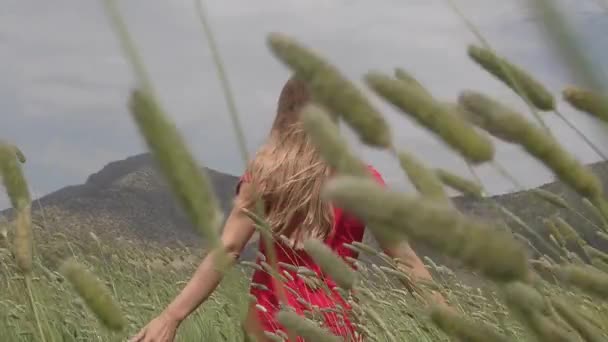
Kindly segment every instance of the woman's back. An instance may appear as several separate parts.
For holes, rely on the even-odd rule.
[[[320,314],[319,309],[328,308],[339,309],[331,311],[323,311],[324,326],[336,335],[354,338],[353,334],[354,330],[348,317],[350,307],[334,289],[335,285],[334,281],[322,272],[319,267],[304,250],[291,248],[289,242],[276,238],[273,244],[288,303],[297,313],[307,315]],[[263,269],[269,265],[265,264],[267,257],[265,245],[260,239],[259,250],[261,255],[257,260],[257,264],[262,268],[254,271],[250,292],[257,300],[250,306],[250,316],[256,317],[265,331],[275,332],[282,329],[273,317],[279,309],[279,300],[272,276]],[[347,257],[357,258],[357,254],[344,245],[362,241],[365,229],[364,223],[339,208],[332,207],[333,221],[331,230],[323,242],[350,264]],[[373,167],[369,166],[370,173],[380,184],[384,184],[382,177]],[[241,181],[247,181],[248,177],[244,176]]]

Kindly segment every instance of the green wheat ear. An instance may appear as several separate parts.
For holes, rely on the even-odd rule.
[[[458,314],[451,309],[449,309],[443,306],[434,306],[431,311],[431,319],[435,325],[436,325],[447,334],[461,341],[478,342],[505,342],[509,341],[506,337],[500,334],[488,325],[479,322],[475,322]]]
[[[587,245],[585,241],[571,225],[561,217],[553,217],[551,219],[553,223],[555,228],[559,231],[564,241],[569,242],[573,242],[581,246]]]
[[[438,102],[425,91],[421,91],[419,87],[403,81],[397,80],[378,72],[368,72],[365,76],[365,82],[376,93],[406,114],[410,115],[419,124],[432,132],[452,149],[460,154],[468,161],[477,164],[493,160],[495,151],[490,139],[476,131],[474,127],[460,117],[451,113],[447,107]]]
[[[468,49],[469,56],[483,68],[507,85],[519,95],[530,100],[533,105],[540,110],[549,111],[555,109],[555,100],[553,96],[543,85],[524,70],[503,58],[497,56],[491,50],[472,45]]]
[[[588,322],[584,316],[573,306],[561,299],[553,298],[551,302],[553,306],[562,318],[572,327],[573,327],[586,342],[596,342],[605,341],[605,338],[602,333],[598,329]]]
[[[309,104],[302,110],[301,117],[305,131],[325,161],[340,173],[361,176],[368,174],[365,164],[356,157],[350,150],[347,142],[339,133],[338,126],[333,122],[329,113],[320,106],[313,104]]]
[[[0,177],[5,188],[12,206],[16,212],[16,224],[14,242],[15,257],[17,265],[23,274],[29,274],[32,269],[32,265],[33,245],[32,236],[31,217],[30,213],[31,209],[31,199],[27,183],[15,154],[14,146],[9,144],[0,144]]]
[[[14,146],[9,144],[0,144],[0,175],[12,206],[17,209],[21,209],[30,205],[31,200],[29,190],[24,176],[21,167],[18,162]]]
[[[342,75],[339,70],[310,49],[302,45],[294,39],[283,34],[273,33],[268,36],[268,44],[274,55],[294,71],[298,77],[307,83],[313,95],[314,100],[328,109],[332,114],[340,117],[355,130],[361,140],[368,145],[384,148],[390,147],[392,142],[392,134],[389,125],[358,88]]]
[[[593,247],[588,245],[584,245],[583,248],[586,254],[592,259],[598,259],[602,261],[604,263],[608,263],[608,254]]]
[[[542,294],[538,292],[535,288],[519,282],[508,283],[502,288],[507,306],[517,319],[535,335],[539,341],[546,342],[552,341],[559,342],[564,342],[571,341],[571,337],[566,330],[555,321],[551,316],[550,308]]]
[[[483,94],[472,91],[463,91],[459,98],[459,103],[471,113],[477,116],[476,123],[491,134],[508,142],[520,145],[531,155],[551,169],[560,180],[567,184],[581,195],[598,204],[600,209],[604,214],[607,210],[602,210],[603,192],[600,180],[586,167],[567,151],[553,138],[537,127],[528,122],[523,116],[504,105]]]
[[[587,90],[577,87],[572,86],[562,90],[563,97],[571,106],[596,118],[604,122],[608,122],[608,97],[593,91]]]
[[[560,196],[554,193],[540,188],[536,188],[531,191],[541,198],[555,206],[555,207],[563,209],[569,209],[570,207],[568,204],[565,199],[564,199]]]
[[[443,169],[436,169],[435,172],[438,177],[443,183],[444,185],[448,186],[453,189],[458,191],[465,195],[469,195],[478,198],[483,198],[483,188],[478,184],[474,182],[453,173]]]
[[[321,240],[310,239],[304,242],[304,249],[313,259],[319,266],[323,272],[329,275],[336,283],[340,287],[347,290],[352,289],[357,279],[355,273],[346,263],[341,257],[336,254],[325,244]]]
[[[25,163],[26,162],[26,158],[22,151],[18,148],[19,147],[14,146],[14,150],[16,155],[18,159],[21,163]]]
[[[295,335],[303,337],[305,341],[326,342],[339,342],[340,340],[338,337],[333,335],[328,331],[320,327],[312,321],[291,311],[283,310],[276,313],[276,318],[280,324],[284,326],[289,331],[293,332]]]
[[[422,195],[428,198],[437,200],[438,202],[449,203],[449,199],[446,193],[442,183],[435,173],[427,167],[413,155],[404,150],[397,151],[397,155],[402,169],[403,169],[410,181],[418,191]]]
[[[104,325],[110,329],[120,331],[126,326],[126,320],[117,303],[115,302],[106,286],[92,273],[79,263],[72,259],[68,259],[60,266],[60,271],[69,281],[73,286],[76,291],[86,304]]]
[[[147,93],[136,89],[131,95],[129,106],[133,117],[144,139],[155,158],[160,169],[169,183],[179,202],[185,210],[191,220],[207,240],[215,247],[219,246],[218,230],[222,221],[222,214],[209,181],[203,170],[198,166],[175,126],[170,122],[163,110],[153,97]]]
[[[405,70],[401,68],[395,68],[395,78],[403,82],[405,82],[413,86],[415,86],[419,88],[419,90],[423,91],[429,95],[431,95],[425,87],[412,75]]]
[[[593,267],[585,265],[583,266],[568,265],[555,268],[557,273],[563,281],[572,285],[588,293],[604,299],[608,298],[608,274],[605,273]]]
[[[0,146],[4,146],[2,147],[6,149],[12,150],[14,154],[19,161],[19,162],[24,163],[26,162],[26,158],[24,153],[23,153],[21,149],[15,145],[9,143],[0,139]]]
[[[498,230],[489,223],[465,216],[455,209],[435,201],[388,190],[371,180],[362,179],[358,177],[338,176],[328,182],[323,193],[324,197],[365,221],[372,230],[378,227],[399,232],[411,239],[417,241],[459,260],[472,269],[480,270],[486,277],[499,282],[528,279],[529,274],[527,256],[523,246],[512,237],[510,233]]]

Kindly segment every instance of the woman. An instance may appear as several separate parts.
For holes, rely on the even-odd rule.
[[[336,253],[344,257],[358,257],[343,244],[362,240],[365,227],[363,223],[352,216],[322,201],[320,195],[324,182],[332,175],[332,170],[323,161],[304,131],[298,117],[300,111],[311,98],[305,83],[292,77],[283,87],[278,103],[278,110],[267,141],[262,147],[248,166],[247,171],[237,186],[234,205],[223,230],[221,240],[229,255],[236,260],[242,250],[254,234],[255,228],[243,209],[253,210],[255,200],[261,198],[265,204],[265,218],[277,238],[274,245],[281,272],[287,272],[284,285],[287,291],[283,291],[289,305],[302,315],[313,305],[321,308],[341,306],[343,313],[324,311],[325,328],[348,341],[353,340],[353,328],[348,317],[349,305],[335,292],[327,291],[311,278],[323,281],[330,290],[335,286],[331,279],[323,275],[319,268],[302,249],[302,242],[311,238],[322,240]],[[223,276],[213,268],[218,256],[213,252],[206,256],[184,289],[163,312],[139,332],[131,341],[141,341],[172,342],[178,327],[183,320],[210,296]],[[259,341],[267,341],[262,331],[276,332],[283,329],[274,318],[279,306],[279,299],[271,276],[263,271],[257,271],[253,274],[251,294],[258,300],[250,305],[245,325],[247,331]],[[389,256],[400,259],[411,268],[410,274],[414,278],[431,279],[431,275],[411,248],[405,244],[383,248]],[[305,267],[317,273],[315,278],[300,277],[285,264]],[[369,166],[370,173],[380,184],[384,183],[379,173]],[[260,239],[259,250],[266,257],[264,245]]]

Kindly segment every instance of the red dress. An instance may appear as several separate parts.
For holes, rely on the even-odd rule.
[[[324,320],[324,327],[335,335],[343,337],[348,341],[354,341],[354,329],[348,316],[350,307],[334,289],[336,285],[330,277],[324,274],[307,253],[303,250],[297,251],[286,246],[279,241],[275,241],[274,246],[278,262],[307,268],[316,273],[316,278],[325,282],[331,291],[331,295],[322,287],[315,288],[308,285],[295,271],[279,266],[279,273],[288,272],[290,276],[284,284],[289,305],[300,315],[307,311],[313,311],[310,306],[318,306],[317,313],[322,312]],[[273,316],[279,309],[279,300],[275,292],[274,283],[270,274],[261,270],[256,270],[253,275],[250,293],[257,298],[257,316],[262,327],[265,331],[274,332],[278,330],[285,331]],[[334,207],[334,219],[332,231],[324,242],[337,254],[343,257],[357,258],[357,253],[345,247],[344,243],[361,242],[364,234],[365,224],[342,210]],[[379,173],[373,167],[367,166],[374,178],[383,186],[384,182]],[[267,257],[263,241],[260,238],[259,247],[260,253]],[[343,308],[340,313],[334,311],[318,310],[325,308],[336,308],[336,304],[340,305],[337,309]],[[259,257],[256,262],[260,265],[263,260]],[[247,177],[243,176],[240,181],[247,181]],[[299,337],[297,341],[304,341]],[[237,194],[240,185],[237,185]]]

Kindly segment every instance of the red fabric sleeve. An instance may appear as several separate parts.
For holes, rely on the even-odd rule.
[[[336,220],[334,223],[334,228],[327,241],[337,255],[355,257],[359,255],[344,246],[345,242],[351,244],[354,240],[359,242],[363,240],[366,224],[354,215],[339,208],[334,208],[334,219]],[[386,186],[385,182],[380,173],[373,166],[367,165],[368,169],[373,179],[382,187]]]
[[[386,184],[380,173],[373,167],[370,165],[368,165],[368,169],[369,169],[373,177],[380,185],[385,186],[386,186]]]
[[[356,241],[358,236],[360,240],[362,236],[365,224],[351,214],[344,211],[342,209],[336,208],[337,218],[337,226],[334,235],[343,234],[350,237]],[[379,183],[379,185],[383,187],[386,186],[385,182],[380,173],[372,166],[368,165],[368,169],[371,174],[373,179]]]

